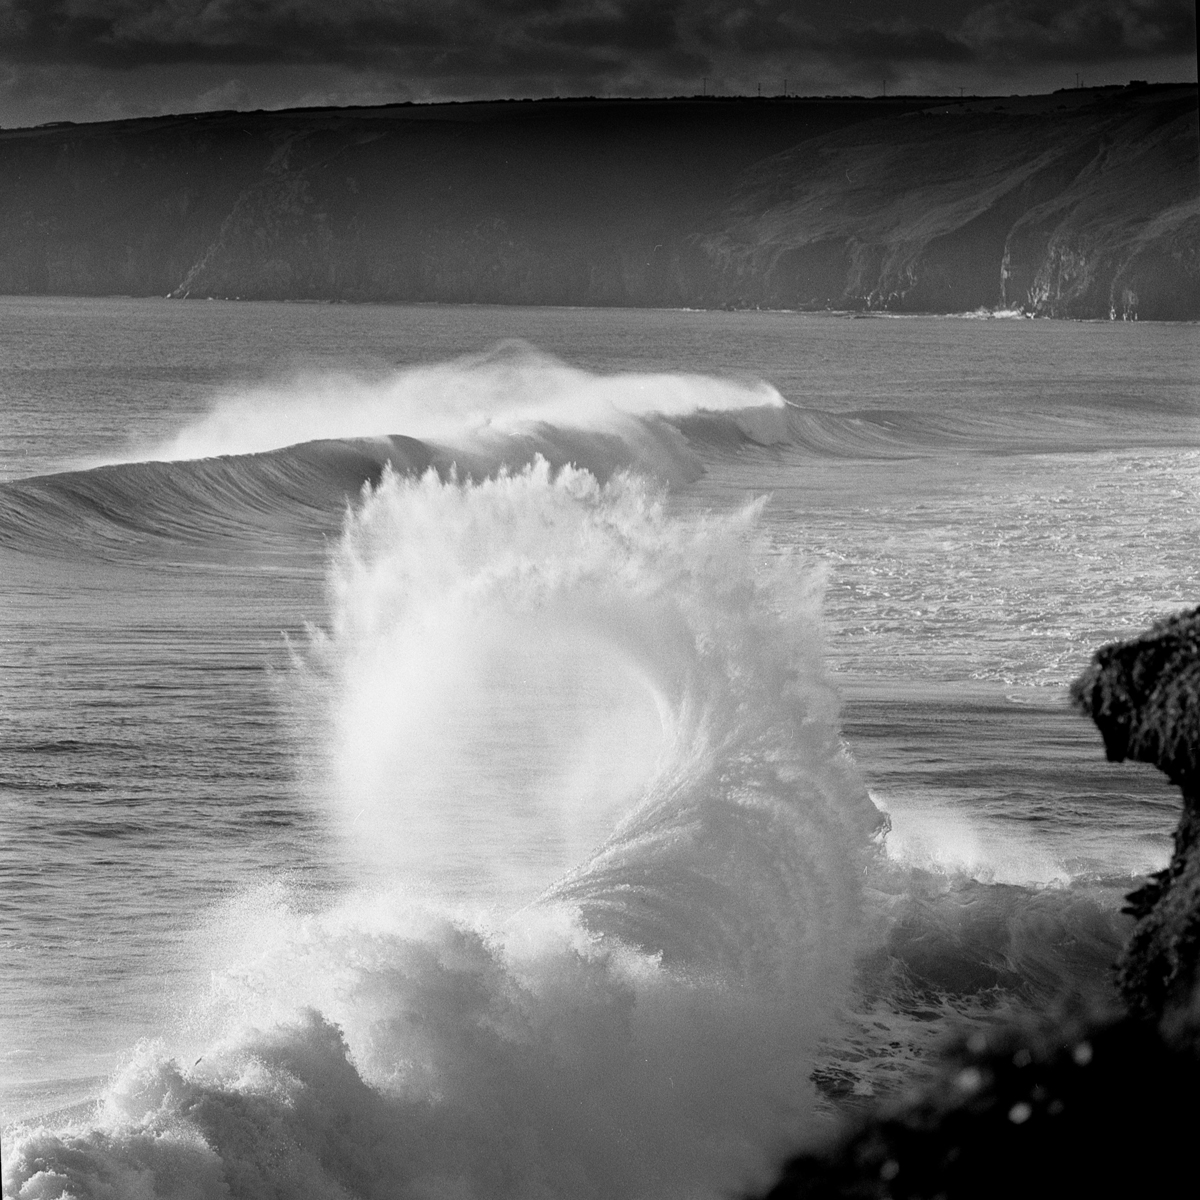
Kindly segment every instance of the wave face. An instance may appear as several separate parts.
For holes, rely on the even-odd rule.
[[[684,484],[703,474],[703,452],[783,441],[788,435],[784,401],[770,385],[669,373],[600,375],[572,368],[519,342],[505,342],[489,353],[370,379],[330,373],[303,376],[217,399],[210,413],[136,456],[148,461],[118,462],[0,484],[0,546],[45,554],[135,555],[165,545],[183,549],[239,540],[259,544],[282,537],[290,546],[312,545],[314,532],[335,533],[347,507],[364,485],[375,486],[384,468],[417,475],[432,467],[443,477],[484,478],[543,459],[558,468],[572,463],[603,479],[630,467],[669,483]]]
[[[171,1043],[143,1046],[105,1094],[96,1118],[70,1128],[28,1130],[8,1160],[8,1185],[20,1196],[693,1197],[758,1184],[812,1114],[811,1067],[817,1043],[846,992],[861,908],[861,881],[881,820],[838,742],[835,697],[822,676],[818,580],[789,555],[767,555],[756,504],[724,517],[669,517],[657,487],[624,472],[607,479],[543,461],[475,483],[387,470],[348,521],[329,574],[330,622],[297,651],[292,684],[299,732],[326,745],[326,776],[315,787],[366,889],[333,909],[304,915],[279,888],[244,897],[214,936],[219,964],[212,993]],[[556,765],[584,762],[601,781],[580,789]],[[523,768],[495,760],[532,747]],[[507,795],[499,777],[522,778]]]

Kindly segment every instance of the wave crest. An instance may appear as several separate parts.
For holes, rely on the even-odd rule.
[[[540,461],[520,472],[473,484],[387,474],[350,521],[331,572],[332,627],[315,635],[310,661],[324,680],[320,710],[331,713],[335,787],[365,856],[444,879],[446,858],[462,851],[457,831],[470,821],[491,854],[499,838],[513,855],[528,843],[550,844],[562,823],[600,838],[617,810],[644,791],[595,856],[579,861],[580,841],[558,840],[571,856],[544,867],[570,871],[552,893],[581,907],[591,922],[654,952],[693,962],[704,945],[725,977],[767,937],[759,966],[774,971],[802,945],[824,941],[819,925],[850,923],[856,900],[852,856],[881,819],[838,745],[836,696],[823,677],[818,578],[791,555],[771,554],[757,530],[761,502],[729,515],[683,519],[667,514],[663,492],[640,477],[620,474],[603,484],[589,473]],[[499,746],[536,748],[527,758],[557,767],[587,759],[609,790],[573,794],[553,768],[543,780],[504,763],[503,776],[522,778],[521,792],[506,807],[489,760]],[[615,765],[632,757],[639,768],[626,774]],[[487,873],[483,861],[463,873]]]
[[[330,827],[342,836],[360,887],[340,906],[304,916],[279,888],[242,898],[217,932],[214,990],[169,1046],[145,1046],[108,1090],[96,1121],[67,1129],[25,1129],[9,1163],[13,1192],[33,1196],[128,1194],[179,1197],[381,1194],[420,1197],[696,1197],[763,1183],[776,1157],[814,1117],[810,1072],[819,1040],[848,987],[863,871],[880,818],[837,740],[836,701],[821,671],[820,579],[791,556],[767,555],[756,504],[725,516],[674,517],[660,488],[628,473],[607,479],[542,461],[477,483],[387,471],[350,517],[330,570],[330,624],[297,653],[301,729],[327,747]],[[583,761],[603,785],[580,791],[563,765]]]
[[[749,438],[760,441],[783,437],[783,399],[770,384],[675,372],[593,372],[568,365],[519,341],[509,340],[484,353],[464,356],[448,362],[409,367],[374,377],[332,372],[300,374],[219,397],[211,411],[150,451],[149,457],[176,460],[263,452],[307,441],[378,438],[396,434],[453,446],[461,453],[487,452],[497,441],[548,428],[623,437],[646,417],[673,420],[714,412],[731,417]]]

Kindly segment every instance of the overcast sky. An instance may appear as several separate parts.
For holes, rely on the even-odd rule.
[[[1043,92],[1076,85],[1196,79],[1194,0],[0,0],[0,125],[7,127],[68,119],[77,121],[214,109],[566,95],[636,96],[781,92],[805,94],[958,93],[1001,94]]]

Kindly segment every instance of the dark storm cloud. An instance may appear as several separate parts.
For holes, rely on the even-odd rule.
[[[660,55],[702,56],[715,65],[791,51],[837,60],[978,62],[1032,57],[1078,63],[1177,52],[1191,40],[1193,6],[1185,0],[1019,0],[949,4],[936,0],[897,3],[784,0],[330,0],[0,0],[0,52],[10,61],[123,67],[190,62],[239,64],[333,62],[351,66],[392,62],[435,69],[439,55],[462,66],[473,60],[497,70],[569,69],[610,55],[652,61]]]
[[[1071,62],[1082,64],[1174,52],[1194,46],[1194,8],[1191,4],[1150,0],[1145,2],[1105,0],[1055,6],[1018,0],[986,5],[971,13],[963,27],[963,34],[980,55]]]
[[[327,61],[356,65],[396,51],[452,48],[473,32],[464,23],[466,4],[388,3],[384,0],[343,0],[333,5],[315,0],[0,0],[0,52],[11,61],[92,65],[117,68],[186,62],[220,62],[229,64]]]
[[[0,121],[128,115],[198,108],[215,103],[275,107],[308,103],[355,103],[559,94],[690,94],[700,90],[751,91],[764,80],[778,90],[785,76],[809,93],[878,91],[881,86],[929,92],[964,86],[992,91],[1053,90],[1085,70],[1094,83],[1101,63],[1116,78],[1194,78],[1193,4],[1188,0],[0,0]]]

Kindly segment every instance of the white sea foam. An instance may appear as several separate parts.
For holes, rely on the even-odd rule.
[[[890,826],[885,845],[887,858],[896,865],[952,876],[960,876],[981,882],[1034,887],[1069,884],[1073,872],[1038,839],[1036,827],[1005,830],[1001,836],[985,820],[973,819],[969,812],[912,796],[884,798],[872,792],[872,800],[888,814]]]
[[[449,362],[404,368],[383,377],[311,371],[228,392],[216,399],[211,411],[169,439],[135,456],[176,460],[259,452],[319,439],[375,438],[395,434],[449,442],[458,448],[491,447],[497,439],[523,434],[538,426],[622,435],[637,429],[641,418],[681,418],[707,412],[732,414],[747,435],[761,441],[783,440],[785,432],[783,397],[769,384],[682,373],[594,373],[568,365],[523,343],[509,341],[487,353],[466,356]]]
[[[761,1180],[767,1162],[804,1128],[812,1022],[744,993],[696,983],[663,969],[655,959],[597,939],[560,911],[528,914],[508,930],[493,932],[442,916],[365,905],[305,920],[254,897],[255,957],[240,971],[226,971],[219,995],[232,1029],[187,1061],[160,1045],[144,1045],[112,1084],[90,1128],[27,1131],[7,1164],[12,1194],[27,1197],[428,1196],[551,1197],[708,1195]]]
[[[835,698],[822,677],[818,579],[794,556],[765,554],[757,503],[725,517],[671,518],[656,487],[626,474],[601,485],[590,473],[538,464],[476,484],[387,474],[350,520],[330,571],[330,625],[297,654],[300,727],[328,744],[327,805],[349,860],[374,887],[306,916],[278,888],[243,897],[215,934],[213,992],[166,1043],[142,1047],[107,1091],[94,1122],[71,1128],[24,1130],[7,1166],[9,1187],[20,1198],[69,1196],[695,1197],[760,1184],[813,1118],[809,1074],[816,1044],[848,988],[865,857],[878,815],[838,743]],[[580,760],[596,780],[572,787]],[[518,852],[528,842],[549,847],[531,859]]]

